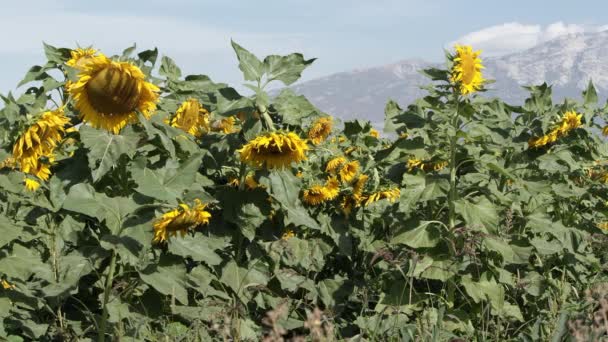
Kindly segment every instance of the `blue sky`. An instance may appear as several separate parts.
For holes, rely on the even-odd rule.
[[[230,44],[231,38],[261,57],[267,54],[303,53],[306,58],[319,58],[304,74],[303,79],[310,79],[341,71],[386,64],[409,58],[420,58],[438,62],[442,57],[444,48],[458,41],[483,49],[486,56],[519,51],[561,34],[608,29],[608,18],[599,14],[608,11],[608,1],[536,0],[486,1],[422,0],[324,0],[197,1],[191,0],[112,0],[100,1],[64,0],[30,0],[4,3],[0,16],[0,30],[4,37],[0,50],[0,94],[12,90],[31,65],[45,62],[41,41],[64,47],[93,45],[109,55],[119,53],[135,41],[140,49],[158,47],[161,53],[171,56],[185,72],[207,74],[215,80],[240,85],[241,77]]]

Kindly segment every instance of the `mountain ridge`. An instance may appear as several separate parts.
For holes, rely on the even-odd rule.
[[[536,85],[546,82],[553,87],[554,101],[561,101],[564,97],[579,98],[591,78],[603,102],[608,92],[608,31],[590,33],[577,33],[561,36],[523,51],[500,56],[483,58],[484,78],[496,80],[485,95],[490,97],[497,96],[511,104],[521,104],[528,93],[522,87],[528,85]],[[304,82],[291,87],[296,93],[304,95],[318,108],[343,120],[364,119],[372,121],[375,126],[381,126],[384,118],[384,106],[389,99],[396,100],[403,108],[426,93],[420,87],[432,83],[429,79],[422,75],[419,71],[429,67],[441,67],[442,63],[429,62],[419,58],[411,58],[384,65],[356,69],[340,72]]]

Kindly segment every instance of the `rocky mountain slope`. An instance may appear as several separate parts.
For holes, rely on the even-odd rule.
[[[560,100],[566,97],[579,97],[582,89],[587,86],[588,81],[592,79],[602,100],[606,98],[608,91],[608,31],[596,33],[582,33],[563,36],[518,53],[492,58],[484,58],[485,77],[497,81],[489,86],[493,90],[487,93],[488,96],[498,96],[511,103],[518,104],[522,102],[526,93],[520,86],[540,84],[545,81],[553,86],[555,100]],[[377,125],[382,125],[385,102],[392,98],[404,106],[425,93],[419,87],[430,82],[417,71],[427,67],[439,65],[420,60],[405,60],[394,64],[338,73],[302,83],[293,87],[296,92],[304,95],[322,110],[345,120],[356,118],[369,119]]]

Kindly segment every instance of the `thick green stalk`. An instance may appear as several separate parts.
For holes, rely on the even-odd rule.
[[[99,327],[98,338],[98,342],[104,342],[105,340],[106,328],[108,316],[107,304],[109,300],[110,293],[112,286],[115,269],[116,263],[116,252],[112,251],[111,259],[104,289],[104,294],[102,310],[102,317],[101,322]]]
[[[265,122],[267,127],[270,131],[274,131],[275,129],[273,121],[268,112],[268,110],[266,106],[260,105],[259,107],[258,105],[258,110],[262,118]]]
[[[455,228],[455,219],[456,215],[455,210],[455,202],[457,199],[457,190],[456,177],[457,167],[456,163],[457,143],[458,138],[457,134],[459,127],[458,128],[459,116],[459,103],[460,99],[457,97],[456,111],[454,117],[452,121],[452,126],[454,130],[454,134],[450,138],[450,183],[448,198],[449,209],[448,224],[451,231]]]

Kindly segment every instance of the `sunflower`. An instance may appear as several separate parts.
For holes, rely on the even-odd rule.
[[[451,73],[451,82],[457,85],[459,90],[462,95],[467,95],[481,89],[485,79],[484,79],[481,71],[484,67],[480,58],[479,57],[481,51],[472,51],[472,46],[467,46],[455,45],[456,53],[453,60],[454,64]]]
[[[393,188],[386,190],[377,192],[372,194],[366,199],[365,204],[366,205],[368,205],[377,201],[384,199],[388,199],[390,203],[391,202],[394,202],[399,198],[400,194],[400,189],[398,188]]]
[[[369,133],[369,135],[375,138],[378,138],[379,136],[379,132],[375,129],[372,128]]]
[[[608,222],[603,222],[598,224],[597,223],[597,227],[603,231],[606,232],[608,232]]]
[[[579,127],[582,125],[581,118],[582,120],[582,114],[578,114],[573,111],[567,111],[562,117],[560,121],[548,134],[538,137],[534,137],[530,138],[528,142],[529,148],[538,148],[556,142],[559,138],[567,135],[570,131]]]
[[[313,205],[317,205],[323,202],[335,199],[339,193],[339,183],[336,177],[329,177],[324,186],[316,185],[308,189],[303,192],[303,197],[305,203]]]
[[[15,287],[15,285],[11,284],[7,281],[3,279],[0,283],[3,289],[8,290],[14,289]]]
[[[326,201],[327,195],[327,191],[324,186],[320,185],[315,185],[310,188],[303,191],[303,199],[305,203],[312,205],[318,205]]]
[[[291,239],[291,238],[295,237],[295,232],[294,234],[293,230],[287,229],[282,235],[281,239],[286,241],[287,240]]]
[[[359,169],[359,162],[357,161],[351,161],[353,162],[346,163],[339,172],[341,180],[344,183],[348,183],[352,181],[356,175]]]
[[[280,168],[284,168],[288,166],[293,162],[298,163],[307,159],[305,152],[309,149],[305,140],[302,140],[299,136],[292,132],[285,133],[277,132],[271,132],[260,135],[243,146],[239,151],[241,161],[255,167]]]
[[[314,145],[318,145],[328,137],[332,130],[333,122],[332,117],[325,117],[319,119],[314,122],[312,126],[308,132],[308,137]]]
[[[81,70],[98,55],[103,55],[96,50],[92,48],[88,48],[84,49],[78,47],[77,49],[70,51],[71,57],[66,63],[66,65],[76,69]]]
[[[215,130],[224,132],[224,134],[228,134],[236,132],[236,128],[235,130],[234,125],[236,122],[236,118],[233,116],[214,122],[214,128]]]
[[[604,126],[602,130],[602,134],[605,136],[608,136],[608,125],[607,125],[605,126]]]
[[[18,137],[13,146],[12,156],[13,160],[19,162],[20,168],[22,172],[32,174],[43,180],[47,180],[50,175],[50,171],[49,167],[54,161],[53,151],[63,138],[66,130],[65,126],[69,123],[69,119],[63,114],[63,107],[53,111],[47,111],[42,113],[36,121],[32,124]]]
[[[342,199],[340,206],[343,212],[346,216],[350,215],[354,206],[356,205],[357,201],[353,197],[349,196],[344,196]]]
[[[336,177],[329,177],[325,185],[327,200],[332,200],[338,196],[339,192],[339,183]]]
[[[341,157],[336,157],[327,162],[326,168],[326,172],[328,172],[332,173],[341,166],[347,162],[347,158],[340,156]]]
[[[236,121],[236,117],[234,116],[230,116],[232,117],[225,118],[214,122],[212,126],[213,131],[220,131],[226,134],[228,134],[236,132],[236,129],[234,128]]]
[[[79,110],[81,118],[96,128],[101,128],[117,134],[124,126],[137,120],[137,112],[141,112],[144,117],[149,118],[151,114],[156,108],[158,97],[159,88],[153,84],[146,81],[143,72],[136,66],[128,62],[119,62],[113,61],[103,55],[90,57],[92,59],[85,64],[79,74],[77,81],[69,86],[68,91],[75,101],[75,107]]]
[[[24,180],[25,188],[29,191],[35,192],[40,186],[41,184],[37,181],[33,179],[29,178],[26,177]]]
[[[207,206],[197,199],[195,201],[195,205],[191,208],[186,204],[180,204],[177,208],[162,215],[154,224],[154,243],[162,243],[167,242],[170,236],[176,236],[179,231],[182,237],[191,229],[204,224],[208,224],[211,214],[204,210]]]
[[[364,199],[363,196],[363,190],[369,178],[370,177],[364,174],[363,174],[359,176],[359,177],[353,186],[352,197],[357,205],[358,206],[360,202]]]
[[[15,166],[15,159],[12,157],[8,157],[1,162],[0,163],[0,169],[6,168],[13,169]]]
[[[209,130],[209,112],[195,99],[189,99],[181,104],[174,116],[166,122],[173,127],[178,128],[196,137],[199,137]]]

